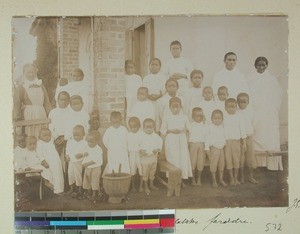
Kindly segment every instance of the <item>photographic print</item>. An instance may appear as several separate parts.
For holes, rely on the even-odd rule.
[[[287,96],[288,78],[288,25],[286,16],[272,15],[266,16],[188,16],[64,17],[13,17],[12,23],[13,77],[13,102],[15,198],[15,211],[59,211],[157,209],[194,209],[236,207],[288,207],[288,100]]]

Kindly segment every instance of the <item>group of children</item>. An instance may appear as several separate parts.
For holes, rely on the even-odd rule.
[[[181,169],[182,173],[182,187],[186,185],[184,180],[191,178],[192,186],[201,186],[201,176],[205,165],[209,162],[213,188],[218,186],[215,172],[218,171],[220,185],[227,186],[223,178],[225,167],[228,171],[230,185],[237,185],[245,182],[244,169],[245,163],[249,169],[249,181],[253,183],[259,183],[254,179],[253,170],[256,166],[253,152],[252,139],[253,129],[252,124],[253,112],[249,103],[249,95],[241,92],[236,99],[228,97],[228,89],[224,86],[220,86],[215,96],[211,87],[202,88],[201,84],[204,76],[201,70],[193,70],[188,60],[180,58],[181,44],[177,41],[173,41],[170,47],[174,59],[167,64],[169,74],[165,75],[160,72],[161,62],[158,58],[151,59],[149,66],[150,74],[143,78],[135,74],[134,63],[128,59],[125,63],[125,77],[126,81],[125,96],[125,115],[123,120],[121,112],[112,111],[110,117],[111,126],[105,132],[102,139],[104,145],[107,149],[107,163],[103,174],[120,172],[132,174],[131,190],[136,190],[135,175],[140,177],[139,191],[149,194],[151,190],[158,190],[154,185],[154,180],[157,167],[157,157],[160,153],[164,154],[168,162]],[[27,136],[20,134],[16,137],[18,145],[15,149],[15,167],[16,171],[42,170],[42,176],[53,184],[55,193],[60,194],[64,193],[64,181],[63,170],[68,176],[68,181],[70,188],[69,194],[73,197],[95,199],[98,195],[103,159],[103,152],[100,146],[101,136],[97,130],[89,130],[89,116],[85,108],[83,98],[77,93],[70,96],[69,92],[61,87],[57,91],[57,107],[49,112],[50,121],[49,128],[41,128],[38,136]],[[77,69],[75,74],[81,76],[83,71]],[[239,170],[241,175],[239,180]]]

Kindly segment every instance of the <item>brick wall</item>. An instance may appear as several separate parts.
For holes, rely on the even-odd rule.
[[[79,67],[79,18],[75,18],[69,17],[67,18],[62,18],[60,22],[61,24],[61,40],[62,38],[61,47],[61,52],[60,50],[61,56],[60,55],[61,60],[60,62],[61,64],[61,69],[60,74],[62,78],[72,79],[72,73],[74,69]]]
[[[100,114],[100,131],[103,132],[109,125],[109,116],[112,111],[120,111],[124,116],[124,91],[125,87],[124,72],[125,50],[125,41],[126,19],[114,17],[116,18],[94,17],[94,73],[95,83],[94,88],[98,95],[98,106]]]

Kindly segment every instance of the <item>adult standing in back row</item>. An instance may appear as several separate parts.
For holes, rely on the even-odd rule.
[[[217,96],[218,89],[219,87],[224,86],[228,89],[228,94],[229,94],[228,98],[232,98],[236,99],[238,94],[241,93],[247,93],[250,97],[250,93],[248,85],[244,76],[235,66],[237,61],[237,55],[233,52],[229,52],[225,54],[224,59],[225,67],[221,71],[216,74],[213,80],[212,84],[213,94]]]

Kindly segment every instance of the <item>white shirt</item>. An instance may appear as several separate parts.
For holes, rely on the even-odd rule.
[[[128,132],[127,137],[128,151],[131,152],[135,152],[139,150],[139,144],[141,140],[143,133],[141,130],[137,131],[136,133]]]
[[[146,150],[147,155],[153,155],[153,150],[159,149],[160,151],[162,148],[162,146],[163,142],[160,136],[153,132],[152,134],[147,134],[143,132],[139,146],[140,149],[145,150]]]
[[[229,95],[229,98],[232,98],[237,99],[237,95],[240,93],[245,93],[250,94],[250,91],[248,85],[244,76],[238,69],[228,70],[225,67],[224,69],[217,73],[214,78],[212,83],[213,93],[217,95],[218,89],[219,87],[223,86],[227,87]]]
[[[14,149],[14,169],[17,171],[21,170],[25,170],[26,169],[26,165],[25,150],[27,148],[22,148],[18,146]]]
[[[205,124],[196,122],[192,122],[189,126],[189,134],[190,132],[189,138],[189,142],[196,143],[205,143],[205,149],[209,149],[208,137],[209,131],[208,126]]]
[[[222,111],[224,115],[225,111],[225,101],[220,101],[218,97],[216,95],[215,105],[215,109],[218,109]]]
[[[161,73],[156,73],[158,74],[148,74],[148,75],[144,77],[143,82],[143,86],[148,88],[149,94],[149,95],[156,94],[158,95],[164,93],[165,91],[166,76],[165,75]]]
[[[84,151],[86,152],[83,152],[88,154],[87,156],[83,158],[82,164],[83,164],[87,163],[91,161],[95,162],[95,164],[90,165],[86,168],[92,168],[101,167],[101,166],[103,162],[102,153],[103,153],[101,147],[97,145],[96,146],[92,148],[87,145]]]
[[[188,92],[189,88],[189,81],[190,75],[193,69],[193,66],[191,62],[187,59],[183,57],[178,57],[180,58],[173,58],[167,62],[166,66],[167,68],[167,72],[168,78],[175,73],[181,73],[186,75],[188,77],[186,78],[182,78],[178,80],[177,81],[179,85],[179,88],[178,93],[181,95],[186,96]]]
[[[49,116],[50,120],[51,118],[51,123],[49,124],[49,128],[52,134],[52,136],[54,140],[58,137],[62,135],[66,135],[67,133],[67,126],[66,121],[69,121],[72,117],[71,115],[70,117],[71,110],[69,106],[65,108],[56,108],[50,111]]]
[[[253,124],[254,116],[254,112],[252,106],[248,105],[244,110],[239,109],[237,110],[242,117],[244,121],[245,125],[245,127],[246,135],[249,136],[253,135],[254,131]]]
[[[137,117],[140,121],[141,125],[143,125],[143,121],[147,118],[149,118],[153,120],[155,120],[155,108],[152,102],[148,100],[142,102],[141,101],[137,101],[133,106],[131,113],[128,113],[128,117],[133,117],[133,116]]]
[[[75,156],[78,154],[84,154],[84,151],[87,146],[87,142],[84,140],[76,141],[73,139],[69,139],[71,140],[68,140],[66,148],[66,155],[69,155],[70,159],[70,162],[76,162],[84,160],[82,159],[84,158],[77,159]]]
[[[167,130],[173,130],[177,129],[180,130],[189,129],[189,124],[188,117],[185,115],[181,113],[174,115],[170,112],[164,116],[162,124],[161,131],[162,134],[166,134]]]
[[[221,149],[225,146],[226,142],[225,137],[225,133],[224,128],[222,124],[218,126],[213,124],[210,124],[209,127],[209,132],[208,139],[209,145],[215,147],[219,149]]]
[[[231,115],[226,112],[224,114],[224,124],[225,136],[226,140],[234,140],[245,139],[246,137],[245,123],[240,113],[236,112],[235,114]]]
[[[199,107],[199,104],[203,99],[202,93],[203,91],[202,87],[197,88],[193,87],[192,86],[189,90],[189,92],[187,96],[187,102],[189,106],[190,110],[191,110],[195,107]]]
[[[26,148],[24,150],[25,164],[23,168],[26,169],[28,167],[37,166],[35,165],[40,165],[43,160],[42,160],[40,156],[37,152],[38,151],[31,151]]]
[[[89,129],[89,115],[83,108],[79,111],[74,111],[72,108],[70,111],[70,118],[68,122],[66,119],[65,124],[67,125],[66,128],[67,128],[66,135],[65,139],[67,140],[72,138],[73,133],[73,129],[75,126],[80,125],[84,127],[85,133],[87,133]]]
[[[205,117],[205,121],[207,124],[211,123],[211,117],[213,110],[215,110],[216,109],[215,102],[212,100],[209,101],[203,100],[199,103],[199,107],[201,107],[203,111]]]
[[[142,78],[138,75],[135,74],[131,75],[126,75],[125,73],[125,79],[126,85],[125,92],[125,96],[127,103],[127,113],[130,113],[132,110],[133,105],[137,102],[137,92],[138,88],[142,87]]]

